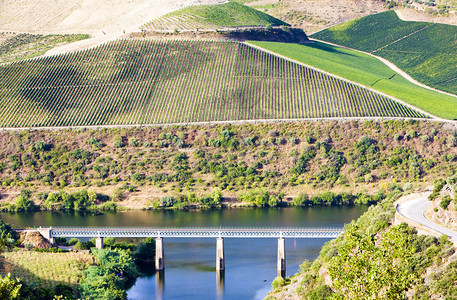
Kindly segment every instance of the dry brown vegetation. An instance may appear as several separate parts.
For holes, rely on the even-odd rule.
[[[90,254],[69,252],[70,253],[39,253],[39,252],[18,249],[8,252],[2,252],[0,255],[2,262],[0,269],[0,273],[4,275],[10,273],[21,279],[32,287],[41,287],[52,288],[59,284],[67,284],[74,287],[80,282],[83,276],[82,271],[88,267],[93,263],[93,258]]]
[[[261,0],[246,3],[246,5],[253,7],[265,12],[294,26],[302,28],[308,35],[328,27],[354,19],[384,11],[385,3],[375,0],[368,0],[364,1],[356,0],[285,0],[281,1],[271,0]]]
[[[411,182],[416,186],[428,186],[438,176],[452,176],[457,165],[457,144],[454,126],[434,122],[374,121],[325,121],[321,122],[295,122],[279,124],[194,126],[161,128],[157,127],[122,129],[5,132],[0,134],[0,141],[4,146],[0,153],[2,202],[13,202],[21,189],[28,188],[35,192],[60,190],[75,191],[86,188],[108,195],[122,192],[117,205],[140,207],[148,206],[148,202],[163,196],[193,193],[197,195],[208,195],[214,187],[221,187],[224,197],[233,197],[250,190],[265,189],[273,193],[283,193],[287,196],[294,196],[301,193],[318,194],[326,190],[337,192],[364,192],[373,193],[380,188],[387,190],[396,185],[402,188],[405,183]],[[295,173],[293,169],[303,154],[316,152],[314,156],[309,160],[303,173]],[[85,161],[74,156],[81,150],[92,158]],[[50,146],[49,150],[36,151],[38,141]],[[232,135],[230,142],[237,146],[226,144],[222,136],[228,132]],[[180,163],[176,163],[176,158],[183,154],[187,157]],[[89,145],[89,139],[97,140],[97,145]],[[123,147],[114,147],[122,139]],[[134,185],[137,191],[128,191]],[[360,145],[365,140],[367,147]]]
[[[51,248],[51,246],[49,242],[45,239],[43,237],[38,231],[32,232],[34,231],[24,231],[20,233],[20,245],[24,247],[28,245],[30,245],[34,248],[47,249]]]

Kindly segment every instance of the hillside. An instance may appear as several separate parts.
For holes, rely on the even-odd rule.
[[[50,49],[71,43],[77,41],[89,38],[89,36],[81,34],[69,35],[40,35],[26,34],[4,33],[0,33],[0,64],[15,61],[31,58],[42,55]]]
[[[190,5],[221,3],[216,0],[156,0],[152,2],[145,0],[43,0],[29,1],[25,0],[5,0],[0,3],[0,31],[36,33],[42,34],[59,33],[69,34],[76,33],[85,33],[95,35],[99,35],[115,33],[120,34],[124,31],[129,32],[138,31],[138,27],[151,19]]]
[[[311,37],[368,52],[384,58],[392,62],[420,82],[437,89],[452,93],[457,95],[457,49],[454,44],[457,37],[457,26],[420,22],[407,22],[400,20],[393,11],[389,11],[344,23],[314,34]]]
[[[440,238],[418,234],[417,230],[404,223],[400,224],[394,224],[394,200],[398,198],[400,194],[392,192],[386,201],[371,208],[356,221],[346,226],[343,234],[337,238],[326,243],[322,249],[318,258],[311,263],[307,261],[301,265],[301,271],[290,279],[289,284],[283,280],[276,279],[273,283],[274,290],[266,299],[373,299],[451,299],[456,294],[455,277],[457,263],[454,246],[444,234]]]
[[[363,1],[353,0],[309,0],[305,1],[299,0],[281,0],[283,1],[270,0],[246,1],[238,0],[246,5],[271,15],[290,24],[295,27],[301,28],[306,32],[310,34],[330,26],[368,15],[377,13],[385,10],[385,3],[378,0],[367,0]]]
[[[248,192],[265,191],[277,195],[284,193],[287,198],[304,193],[315,196],[329,190],[336,193],[365,194],[385,193],[398,189],[409,190],[414,187],[428,187],[437,177],[452,176],[457,166],[457,141],[455,128],[452,124],[411,121],[323,121],[232,125],[226,124],[214,125],[154,127],[123,129],[77,130],[0,132],[0,143],[5,146],[0,149],[0,199],[3,204],[12,203],[23,188],[33,191],[33,199],[38,202],[44,200],[39,192],[64,190],[71,193],[86,188],[111,197],[117,201],[117,205],[142,208],[149,206],[162,197],[171,196],[182,199],[193,193],[197,196],[207,196],[216,187],[220,188],[224,197],[235,197]]]
[[[216,5],[202,5],[189,7],[175,11],[157,19],[151,21],[141,27],[141,29],[154,31],[195,30],[213,30],[231,27],[265,26],[269,25],[271,26],[288,25],[288,24],[271,16],[259,11],[235,2],[231,1],[227,3]]]
[[[191,122],[332,117],[425,117],[424,115],[389,98],[358,86],[264,52],[242,43],[205,41],[161,41],[125,40],[112,42],[87,51],[0,66],[0,92],[1,100],[0,126],[7,127],[101,125],[183,123]]]
[[[305,44],[305,45],[264,42],[249,42],[255,45],[331,73],[372,88],[402,100],[434,115],[442,118],[453,119],[457,118],[457,98],[453,96],[448,95],[421,87],[409,81],[380,61],[372,56],[351,50],[318,42]]]

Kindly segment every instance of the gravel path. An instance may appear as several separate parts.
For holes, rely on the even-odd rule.
[[[402,203],[397,206],[397,212],[401,215],[409,219],[419,223],[424,226],[446,235],[448,235],[451,240],[455,242],[457,241],[457,232],[450,230],[435,223],[426,218],[424,214],[426,209],[431,206],[432,203],[427,199],[427,196],[421,196],[421,197]]]

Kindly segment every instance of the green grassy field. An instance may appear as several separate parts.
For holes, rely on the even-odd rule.
[[[452,93],[457,94],[457,26],[420,22],[407,22],[399,19],[393,10],[348,22],[326,29],[311,36],[311,37],[375,54],[392,62],[417,80],[431,87]]]
[[[453,119],[457,118],[457,98],[419,87],[403,78],[377,59],[368,55],[359,52],[337,47],[322,43],[315,43],[305,45],[255,41],[250,43],[312,66],[373,88],[409,103],[442,118]]]
[[[231,1],[227,3],[218,5],[205,5],[191,6],[168,14],[162,17],[152,21],[142,26],[142,29],[157,31],[158,30],[176,30],[217,29],[227,27],[258,26],[264,26],[269,25],[276,26],[288,24],[278,19],[259,11],[236,2]]]

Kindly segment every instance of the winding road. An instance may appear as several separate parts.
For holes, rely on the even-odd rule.
[[[403,203],[397,205],[396,209],[398,213],[404,217],[416,222],[428,228],[436,231],[440,233],[448,235],[453,242],[457,242],[457,232],[451,230],[441,226],[431,221],[425,217],[425,212],[427,208],[431,206],[432,203],[428,200],[427,196],[425,195]]]

